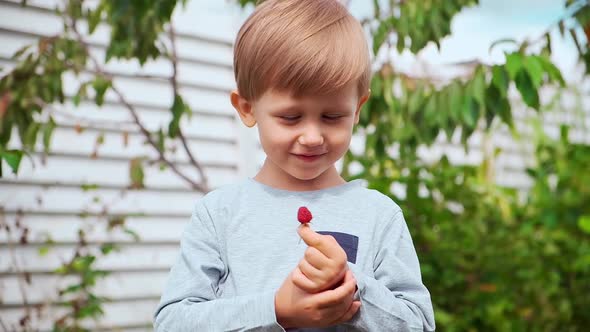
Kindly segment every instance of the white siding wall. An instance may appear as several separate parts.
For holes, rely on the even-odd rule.
[[[145,190],[125,190],[129,183],[129,159],[142,156],[156,160],[156,153],[144,140],[130,114],[112,93],[107,95],[105,106],[100,109],[91,102],[84,102],[77,108],[68,102],[55,117],[58,126],[53,135],[51,154],[43,165],[41,153],[33,155],[35,166],[27,159],[23,160],[18,176],[11,175],[5,163],[5,177],[0,180],[0,204],[5,210],[5,222],[14,226],[18,214],[22,213],[21,223],[30,229],[30,245],[7,244],[18,243],[20,234],[13,233],[9,239],[3,230],[0,237],[0,315],[5,325],[15,325],[23,314],[19,275],[13,268],[13,254],[20,269],[31,272],[32,284],[24,285],[27,301],[34,304],[56,299],[56,285],[67,285],[71,278],[62,279],[50,273],[72,255],[79,228],[97,225],[88,235],[88,242],[95,246],[105,241],[118,241],[123,250],[98,261],[99,267],[111,271],[111,275],[98,284],[97,293],[113,300],[105,306],[105,317],[101,322],[101,329],[150,330],[151,319],[169,269],[176,257],[180,235],[195,202],[203,194],[192,190],[170,170],[160,171],[158,165],[145,167]],[[241,128],[230,105],[228,92],[234,87],[232,67],[232,45],[236,27],[244,15],[237,6],[209,1],[190,1],[186,10],[175,17],[178,32],[179,80],[183,97],[194,109],[192,120],[185,119],[182,125],[194,155],[203,165],[212,188],[252,175],[260,161],[252,158],[257,147],[255,133]],[[172,72],[170,64],[164,61],[149,62],[143,69],[134,61],[110,62],[105,68],[115,75],[115,84],[138,110],[141,119],[149,129],[167,128],[170,118],[169,108],[172,103],[172,88],[166,79]],[[15,2],[2,0],[0,4],[0,65],[7,70],[15,64],[9,58],[20,46],[35,43],[39,37],[52,35],[61,30],[61,22],[51,11],[57,1],[29,1],[30,7],[24,8]],[[139,234],[141,241],[136,243],[123,233],[107,234],[101,214],[106,205],[109,214],[144,214],[127,218],[128,226]],[[103,59],[109,31],[100,26],[97,33],[90,38],[93,54]],[[177,143],[177,153],[169,156],[198,181],[198,173],[190,165],[182,147]],[[49,234],[56,244],[45,257],[40,257],[38,251]],[[77,88],[77,77],[67,77],[67,95],[73,95]],[[96,160],[92,158],[97,137],[104,133],[104,144],[98,147]],[[52,324],[48,317],[33,325],[48,331]],[[83,184],[96,184],[100,189],[87,191],[80,189]],[[157,79],[137,78],[136,73],[161,77]],[[124,135],[128,135],[128,145],[123,145]],[[49,311],[45,310],[49,317],[58,313]],[[18,147],[17,139],[13,139],[12,146]],[[77,125],[85,129],[78,133]]]
[[[146,167],[146,189],[139,191],[125,190],[129,183],[128,168],[130,158],[141,156],[156,159],[153,149],[145,144],[129,113],[110,93],[106,105],[100,109],[88,101],[76,109],[69,102],[56,117],[59,126],[54,133],[51,156],[43,164],[40,154],[34,154],[36,168],[25,158],[18,176],[9,175],[0,180],[0,205],[5,208],[6,222],[14,225],[18,212],[22,213],[22,223],[30,228],[31,245],[7,245],[9,241],[18,243],[18,233],[9,239],[4,231],[0,237],[0,313],[5,324],[15,325],[22,313],[22,296],[11,258],[13,254],[20,268],[32,272],[32,284],[25,287],[28,303],[39,303],[56,298],[56,285],[65,285],[68,281],[52,275],[51,271],[70,255],[77,239],[76,231],[82,227],[103,222],[100,216],[106,204],[109,214],[144,214],[127,218],[128,225],[140,235],[141,243],[135,243],[123,234],[107,234],[102,226],[90,233],[88,240],[94,244],[115,240],[121,244],[123,250],[100,261],[99,266],[113,273],[98,284],[98,293],[113,300],[105,306],[105,317],[101,322],[101,329],[147,330],[169,269],[176,256],[181,232],[190,215],[193,204],[203,194],[193,191],[172,172],[159,170],[158,166]],[[231,44],[236,30],[244,15],[236,6],[218,2],[189,1],[187,12],[176,17],[178,31],[179,75],[183,96],[194,109],[193,119],[182,123],[194,154],[203,164],[213,188],[254,174],[264,158],[255,130],[248,130],[237,121],[227,96],[233,85]],[[167,126],[170,119],[168,108],[172,102],[171,86],[164,79],[172,73],[167,62],[151,62],[141,69],[136,62],[111,62],[106,68],[116,75],[115,83],[138,110],[142,120],[150,130]],[[0,0],[0,65],[9,68],[13,65],[9,57],[22,45],[34,43],[39,37],[55,34],[61,27],[60,21],[48,10],[54,6],[54,1],[29,1],[31,7],[23,8],[11,1]],[[516,143],[505,129],[494,136],[494,144],[505,150],[496,162],[498,183],[524,189],[529,183],[522,170],[531,161],[525,141]],[[458,144],[439,144],[422,152],[426,158],[435,158],[444,152],[449,153],[453,162],[478,164],[482,158],[482,135],[476,135],[470,142],[471,151],[466,154]],[[92,42],[92,50],[99,58],[103,58],[108,32],[100,28]],[[561,121],[590,125],[587,113],[580,120],[549,116],[547,127],[557,135],[557,123]],[[187,157],[179,145],[178,153],[170,156],[198,180],[198,175],[189,165]],[[37,251],[49,233],[57,244],[46,257],[39,257]],[[97,151],[97,159],[93,159],[96,137],[104,132],[105,142]],[[363,138],[358,134],[353,140],[352,150],[362,151]],[[74,93],[77,79],[70,76],[67,81],[69,95]],[[101,188],[86,192],[80,188],[82,184],[96,184]],[[578,139],[590,142],[590,136],[587,131],[578,131]],[[158,76],[163,79],[143,79],[136,77],[138,73]],[[42,319],[40,326],[50,329],[50,319]],[[129,134],[127,147],[122,143],[125,131]],[[86,129],[77,133],[77,124]]]

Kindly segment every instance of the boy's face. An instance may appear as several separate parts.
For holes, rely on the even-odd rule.
[[[263,183],[284,189],[299,190],[323,188],[339,184],[343,182],[334,165],[345,153],[349,147],[354,124],[358,123],[360,108],[368,100],[368,95],[358,98],[357,86],[354,82],[331,94],[319,96],[306,96],[296,99],[288,93],[268,91],[253,103],[248,102],[236,92],[232,92],[232,103],[239,113],[242,120],[249,127],[258,125],[260,140],[267,157],[263,166],[256,178]]]

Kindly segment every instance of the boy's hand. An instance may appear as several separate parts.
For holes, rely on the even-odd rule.
[[[315,232],[307,225],[303,225],[298,228],[299,235],[308,246],[303,257],[294,271],[292,278],[295,285],[301,289],[309,293],[318,293],[332,288],[341,282],[348,268],[347,261],[347,254],[333,237],[329,235],[322,235]]]
[[[344,276],[343,283],[335,289],[315,294],[310,294],[299,288],[293,282],[294,270],[287,278],[275,295],[275,310],[278,323],[284,328],[323,327],[331,326],[349,321],[356,313],[360,307],[360,301],[354,301],[353,299],[356,288],[356,281],[351,271],[347,270]]]

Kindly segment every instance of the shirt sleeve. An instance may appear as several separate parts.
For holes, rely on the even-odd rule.
[[[394,215],[390,222],[381,227],[380,241],[374,262],[374,276],[369,275],[354,264],[348,263],[357,281],[358,295],[362,303],[359,312],[345,325],[351,325],[360,331],[375,331],[382,330],[384,326],[390,331],[435,331],[434,315],[429,292],[422,282],[418,258],[408,229],[401,210],[394,213]]]
[[[154,316],[154,325],[155,331],[253,331],[285,331],[276,321],[274,302],[275,292],[265,292],[254,295],[228,298],[218,298],[221,293],[220,282],[226,274],[226,268],[223,262],[218,240],[210,212],[201,200],[196,205],[189,224],[185,229],[180,243],[180,256],[171,269],[162,297]]]

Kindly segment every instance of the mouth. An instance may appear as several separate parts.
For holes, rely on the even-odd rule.
[[[299,159],[304,161],[309,162],[314,161],[318,159],[322,156],[326,154],[327,153],[322,153],[320,154],[292,154],[295,156]]]

